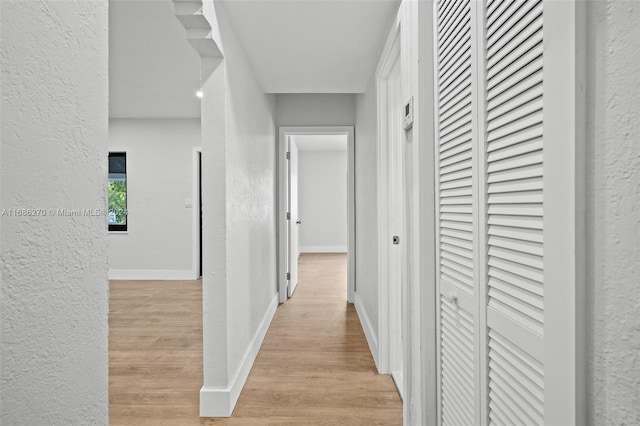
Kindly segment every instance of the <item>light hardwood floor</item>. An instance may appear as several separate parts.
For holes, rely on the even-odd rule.
[[[346,256],[341,254],[305,254],[300,257],[299,285],[292,299],[278,309],[231,418],[223,419],[202,419],[198,417],[199,390],[202,383],[202,332],[201,281],[161,282],[111,281],[110,332],[110,420],[112,425],[354,425],[402,425],[402,404],[390,376],[378,376],[354,307],[346,303]]]

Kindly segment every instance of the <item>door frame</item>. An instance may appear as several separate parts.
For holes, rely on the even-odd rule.
[[[192,183],[192,233],[193,237],[192,242],[192,273],[195,280],[199,279],[203,271],[199,271],[200,267],[201,245],[200,231],[201,223],[200,211],[201,207],[200,192],[200,176],[201,172],[200,167],[200,160],[202,153],[202,147],[194,147],[192,151],[192,174],[193,178]]]
[[[277,276],[279,299],[279,303],[285,303],[287,299],[287,253],[288,235],[286,214],[288,202],[287,186],[286,141],[287,136],[304,135],[347,135],[347,163],[348,178],[347,193],[348,197],[347,234],[348,259],[347,302],[353,303],[355,292],[355,234],[355,131],[354,126],[281,126],[278,130],[277,153],[277,163],[278,177],[276,185],[277,203],[278,212],[277,217],[278,261]]]
[[[377,102],[378,130],[378,165],[378,275],[379,279],[378,299],[380,318],[379,322],[378,369],[381,374],[391,374],[391,331],[393,311],[398,308],[391,304],[389,276],[390,272],[390,213],[388,207],[391,199],[390,192],[392,171],[390,152],[390,144],[387,137],[390,131],[389,117],[390,113],[389,102],[389,93],[391,85],[390,75],[396,63],[400,63],[400,73],[402,73],[401,54],[401,22],[397,21],[388,38],[376,75],[376,79],[378,98]],[[401,244],[406,244],[406,235],[401,235]],[[403,318],[400,323],[407,338]],[[404,139],[400,131],[397,135],[399,139]],[[401,306],[406,307],[401,295]],[[402,75],[399,79],[402,86]],[[400,86],[400,97],[403,90]],[[395,172],[402,174],[403,170]],[[406,292],[401,288],[401,294]]]

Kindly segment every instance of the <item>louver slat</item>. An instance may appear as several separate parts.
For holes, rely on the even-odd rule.
[[[486,198],[488,279],[487,283],[488,369],[488,419],[491,424],[544,424],[544,371],[541,359],[544,328],[544,257],[542,231],[544,210],[543,163],[543,112],[544,104],[543,73],[543,0],[512,1],[495,0],[485,10],[486,141],[485,146],[487,194]]]

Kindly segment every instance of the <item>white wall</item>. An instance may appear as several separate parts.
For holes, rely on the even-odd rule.
[[[4,425],[37,425],[108,424],[108,337],[107,224],[105,216],[58,216],[54,209],[105,209],[107,200],[108,76],[108,1],[93,0],[74,2],[1,2],[1,78],[2,106],[1,129],[1,209],[44,209],[45,216],[19,216],[5,215],[1,216],[0,353],[0,423]]]
[[[109,271],[111,279],[195,279],[197,272],[193,270],[193,257],[200,254],[193,253],[193,209],[185,207],[185,199],[191,199],[195,205],[196,197],[193,193],[193,147],[201,146],[200,119],[110,119],[109,151],[127,152],[127,191],[128,229],[126,233],[109,233]]]
[[[298,198],[299,216],[302,222],[299,226],[299,238],[300,252],[347,252],[347,151],[299,151],[298,161],[299,165],[299,194]]]
[[[640,4],[634,1],[588,2],[588,124],[587,156],[588,242],[588,276],[590,321],[587,332],[589,339],[589,387],[588,391],[589,423],[595,425],[640,424],[640,246],[640,54]]]
[[[378,199],[377,132],[378,134],[376,79],[372,78],[365,93],[357,96],[356,149],[356,204],[356,285],[357,305],[363,327],[368,329],[369,341],[372,346],[372,351],[376,351],[378,338],[379,318],[378,251]]]
[[[204,263],[203,290],[204,324],[204,385],[200,394],[200,413],[204,416],[229,416],[232,411],[277,306],[276,266],[275,153],[276,130],[274,124],[275,100],[272,95],[265,95],[254,76],[241,46],[231,26],[223,4],[206,0],[204,12],[212,26],[214,38],[224,54],[222,64],[211,73],[217,60],[203,59],[203,104],[202,114],[203,148]]]
[[[278,126],[351,126],[355,124],[356,120],[356,95],[352,94],[278,94],[276,97],[276,114]]]

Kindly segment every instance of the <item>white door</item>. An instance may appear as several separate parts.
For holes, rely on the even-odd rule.
[[[545,372],[544,345],[545,316],[543,171],[543,0],[516,1],[506,0],[473,1],[469,0],[443,0],[436,2],[437,77],[437,120],[436,167],[438,214],[437,222],[439,314],[438,320],[440,424],[543,424],[549,421],[545,413]]]
[[[543,0],[532,0],[513,5],[511,1],[497,0],[480,6],[478,17],[480,40],[480,75],[484,84],[479,93],[480,130],[483,134],[479,164],[482,201],[480,226],[483,262],[482,281],[484,322],[482,360],[487,366],[484,376],[488,390],[483,415],[491,423],[515,423],[540,424],[551,423],[545,412],[545,371],[544,360],[545,286],[544,273],[545,269],[543,235],[544,231],[543,184],[544,169],[543,142]]]
[[[400,76],[400,58],[398,55],[390,72],[387,85],[388,91],[389,112],[388,123],[389,140],[388,149],[390,189],[389,198],[389,231],[388,242],[390,246],[389,255],[389,269],[390,325],[389,329],[390,355],[390,370],[400,396],[403,397],[404,382],[403,377],[403,366],[404,344],[402,322],[402,293],[404,276],[403,269],[403,262],[406,243],[404,212],[404,184],[403,180],[404,172],[403,164],[404,154],[404,148],[401,125]]]
[[[437,29],[436,33],[438,50],[437,74],[438,138],[436,146],[438,198],[437,220],[439,313],[439,371],[440,423],[447,425],[468,425],[477,424],[479,405],[477,398],[479,374],[476,358],[478,353],[477,316],[478,276],[475,272],[477,235],[476,227],[477,169],[475,162],[477,154],[477,136],[473,131],[475,124],[472,73],[471,0],[453,0],[437,2]]]
[[[299,217],[298,204],[298,149],[294,139],[289,137],[289,144],[288,150],[289,154],[288,169],[288,208],[289,216],[288,225],[289,231],[288,251],[289,275],[290,279],[288,285],[288,297],[292,296],[298,283],[299,234],[299,228],[301,221]]]

